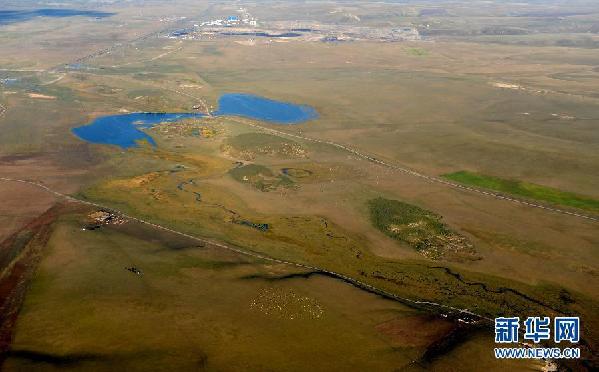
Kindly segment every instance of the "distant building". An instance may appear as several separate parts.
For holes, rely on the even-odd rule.
[[[240,20],[238,16],[229,16],[227,19],[228,22],[238,22]]]

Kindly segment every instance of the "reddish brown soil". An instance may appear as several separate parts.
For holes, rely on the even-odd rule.
[[[0,269],[3,274],[0,279],[0,368],[5,358],[11,342],[14,327],[29,283],[41,258],[41,254],[50,236],[52,224],[64,206],[54,206],[0,243],[0,256],[12,256],[16,258],[5,260],[9,263]],[[27,236],[28,240],[24,242],[18,237]]]

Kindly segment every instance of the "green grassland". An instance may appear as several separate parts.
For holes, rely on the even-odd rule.
[[[248,204],[245,198],[219,183],[226,174],[240,183],[260,184],[261,180],[273,178],[279,173],[273,170],[293,166],[304,170],[298,178],[292,171],[289,178],[300,180],[316,177],[312,182],[327,183],[353,180],[351,168],[344,166],[323,166],[327,163],[300,161],[291,163],[274,159],[264,165],[253,164],[237,166],[220,158],[221,149],[216,141],[207,149],[199,149],[192,152],[188,149],[153,150],[149,149],[137,150],[134,158],[141,156],[169,161],[166,170],[179,165],[179,171],[150,172],[131,177],[106,180],[84,191],[84,197],[119,209],[136,216],[154,221],[182,231],[223,241],[277,258],[316,266],[342,273],[404,297],[437,302],[462,308],[469,308],[490,317],[497,314],[538,312],[548,314],[574,311],[584,314],[585,322],[595,324],[590,313],[596,305],[594,301],[581,293],[544,282],[532,285],[514,280],[453,267],[446,261],[462,261],[474,258],[474,252],[469,249],[457,253],[450,250],[437,252],[429,258],[441,259],[440,263],[415,260],[389,260],[374,255],[368,248],[370,243],[359,234],[354,233],[331,220],[314,215],[258,212],[261,203],[269,203],[259,195],[252,196],[253,204]],[[395,232],[389,235],[403,244],[419,248],[418,243],[437,235],[456,234],[441,222],[439,214],[406,203],[380,198],[371,203],[372,211],[376,211],[379,226],[388,226],[382,231],[388,234],[390,225],[408,225],[425,221],[425,228],[416,227],[414,237]],[[195,180],[193,186],[185,187],[188,192],[182,192],[176,186],[191,179]],[[237,132],[236,126],[230,123],[232,132]],[[260,225],[267,225],[268,229],[254,228]],[[201,194],[201,200],[196,199],[195,193]]]
[[[438,302],[462,308],[471,308],[482,314],[489,316],[508,312],[522,314],[533,312],[548,314],[573,311],[570,307],[575,307],[577,311],[585,313],[593,308],[593,301],[581,294],[568,291],[568,298],[574,298],[573,302],[563,301],[563,290],[557,286],[547,284],[532,286],[502,278],[476,273],[466,273],[462,269],[458,275],[448,266],[415,261],[390,261],[376,256],[363,248],[364,242],[360,236],[356,236],[333,223],[317,217],[285,215],[265,215],[257,213],[227,191],[212,187],[208,182],[201,186],[202,203],[192,202],[194,196],[176,191],[176,184],[182,180],[193,178],[201,185],[201,178],[184,172],[162,174],[139,186],[137,181],[127,180],[115,180],[101,184],[85,193],[87,198],[110,205],[142,218],[146,218],[186,232],[214,238],[285,260],[314,265],[351,276],[402,296]],[[265,232],[232,222],[234,216],[241,216],[246,220],[269,224],[269,230]],[[427,216],[425,212],[410,206],[405,220]],[[399,210],[395,203],[391,203],[394,214]],[[445,230],[433,223],[431,228]]]
[[[548,76],[566,68],[553,64],[554,58],[562,58],[558,50],[543,50],[543,66],[532,69],[533,58],[519,53],[517,48],[443,43],[426,44],[431,53],[425,58],[415,58],[405,53],[405,46],[392,43],[381,49],[378,44],[362,43],[341,44],[333,48],[309,44],[293,43],[245,48],[222,43],[222,58],[197,55],[193,63],[213,90],[249,92],[294,102],[301,102],[315,107],[321,115],[317,122],[300,126],[304,135],[341,142],[430,174],[442,174],[457,169],[476,169],[502,177],[526,175],[532,182],[542,184],[554,174],[560,174],[558,187],[594,196],[599,175],[597,152],[593,150],[599,140],[592,123],[598,102],[590,98],[593,79],[580,79],[566,84]],[[577,56],[562,62],[586,72],[597,62],[586,50],[572,52]],[[492,83],[504,81],[523,84],[529,91],[519,91],[497,88]],[[531,71],[524,77],[510,75],[509,68],[521,68]],[[507,68],[497,63],[504,59],[515,61]],[[551,115],[565,113],[575,119],[560,119]],[[284,69],[276,62],[280,60],[288,61]],[[382,62],[387,60],[397,61],[392,67]],[[290,83],[290,69],[297,74]],[[352,55],[350,63],[345,63],[347,55]],[[297,132],[297,128],[284,128],[289,131]],[[499,78],[493,71],[501,71]],[[467,73],[471,68],[478,73]],[[550,93],[536,93],[546,90]]]
[[[315,277],[277,280],[297,272],[282,266],[265,264],[207,247],[198,247],[196,243],[135,226],[127,226],[125,231],[109,227],[95,231],[82,231],[80,225],[81,215],[71,215],[62,219],[55,227],[44,261],[33,283],[23,310],[6,368],[48,370],[61,366],[98,370],[129,369],[133,370],[252,369],[300,370],[306,364],[325,371],[334,365],[365,369],[389,369],[394,365],[404,365],[422,353],[426,343],[391,352],[390,345],[374,326],[387,320],[418,315],[415,311],[398,304],[380,299],[330,279]],[[139,276],[124,269],[133,265],[142,269],[145,275]],[[298,305],[308,300],[317,309],[316,313]],[[354,300],[362,305],[344,306]],[[277,349],[268,345],[281,345]]]
[[[430,53],[426,50],[421,48],[408,48],[407,51],[408,54],[414,56],[423,57],[421,56],[426,56]]]
[[[454,326],[448,320],[432,317],[393,301],[386,300],[338,281],[285,266],[258,261],[131,222],[118,226],[108,226],[92,231],[81,231],[86,211],[61,216],[55,225],[41,264],[22,309],[12,347],[4,366],[8,370],[50,370],[66,368],[107,371],[116,369],[141,370],[272,370],[299,371],[309,367],[315,371],[343,368],[347,370],[392,370],[420,359],[431,344],[443,338]],[[464,344],[475,358],[490,371],[500,370],[506,365],[496,361],[488,351],[493,337],[477,332]],[[439,369],[455,368],[469,359],[458,349],[434,360]],[[141,277],[124,269],[133,265],[144,271]],[[532,364],[517,361],[510,364],[515,368],[523,368]]]
[[[500,192],[559,205],[587,210],[599,213],[599,200],[595,199],[589,197],[544,186],[517,180],[507,179],[476,173],[464,171],[457,172],[443,175],[444,178],[458,182],[462,184],[488,189]]]
[[[392,238],[408,244],[428,258],[437,259],[443,258],[452,260],[477,259],[476,253],[471,243],[464,237],[451,230],[448,226],[441,222],[442,217],[434,213],[404,202],[386,199],[380,197],[369,201],[370,219],[375,227]]]
[[[287,188],[292,187],[294,183],[290,178],[283,174],[276,175],[268,168],[264,166],[256,164],[249,164],[231,169],[229,172],[233,178],[239,182],[249,184],[261,191],[267,192],[275,190],[281,187]]]

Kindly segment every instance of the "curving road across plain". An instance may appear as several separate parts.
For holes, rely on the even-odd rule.
[[[449,314],[456,315],[459,321],[467,323],[482,321],[493,322],[493,319],[477,314],[467,309],[462,309],[451,306],[429,301],[417,300],[401,297],[389,292],[343,274],[318,267],[279,259],[271,257],[251,251],[231,246],[227,244],[209,239],[202,238],[192,235],[161,225],[126,214],[116,209],[92,202],[76,198],[56,191],[41,183],[29,180],[0,177],[0,181],[7,182],[16,182],[31,185],[39,188],[56,196],[71,202],[90,206],[110,211],[119,215],[126,219],[148,225],[156,229],[165,231],[203,243],[231,251],[235,253],[265,261],[309,270],[329,276],[343,281],[356,287],[398,302],[420,308],[424,307],[437,310],[447,315]]]
[[[523,206],[535,208],[597,222],[599,222],[599,217],[544,205],[520,199],[491,191],[476,188],[456,183],[437,177],[428,175],[400,166],[391,164],[367,154],[361,152],[349,146],[326,140],[322,140],[282,131],[262,126],[255,123],[237,118],[236,122],[246,125],[277,135],[290,137],[311,142],[329,145],[350,153],[362,159],[378,165],[435,183],[462,190],[468,192],[474,193],[518,204]]]

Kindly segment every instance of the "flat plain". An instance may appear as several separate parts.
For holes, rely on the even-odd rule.
[[[104,18],[43,18],[0,26],[0,106],[0,178],[30,181],[97,206],[57,198],[30,184],[0,182],[1,244],[3,296],[2,358],[4,370],[56,369],[304,370],[525,370],[546,368],[549,363],[497,361],[493,355],[493,332],[489,320],[498,315],[533,316],[580,315],[583,329],[583,361],[565,361],[561,367],[582,370],[595,367],[599,335],[599,239],[596,204],[599,199],[598,100],[597,6],[590,2],[553,2],[550,11],[535,2],[514,10],[505,2],[481,2],[478,11],[462,3],[302,3],[242,4],[243,9],[271,34],[321,25],[329,31],[352,29],[353,40],[312,40],[315,30],[297,39],[205,31],[198,24],[239,12],[238,3],[177,1],[175,5],[116,2],[101,9],[114,15]],[[164,123],[142,130],[156,141],[127,149],[82,141],[70,131],[102,116],[138,112],[214,112],[224,93],[244,93],[315,108],[318,118],[293,126],[235,116],[211,116]],[[369,29],[414,27],[421,37],[402,41],[377,40]],[[219,244],[204,243],[137,222],[135,218]],[[101,209],[125,223],[98,223],[90,217]],[[474,190],[442,182],[449,178]],[[390,214],[377,220],[375,209]]]

